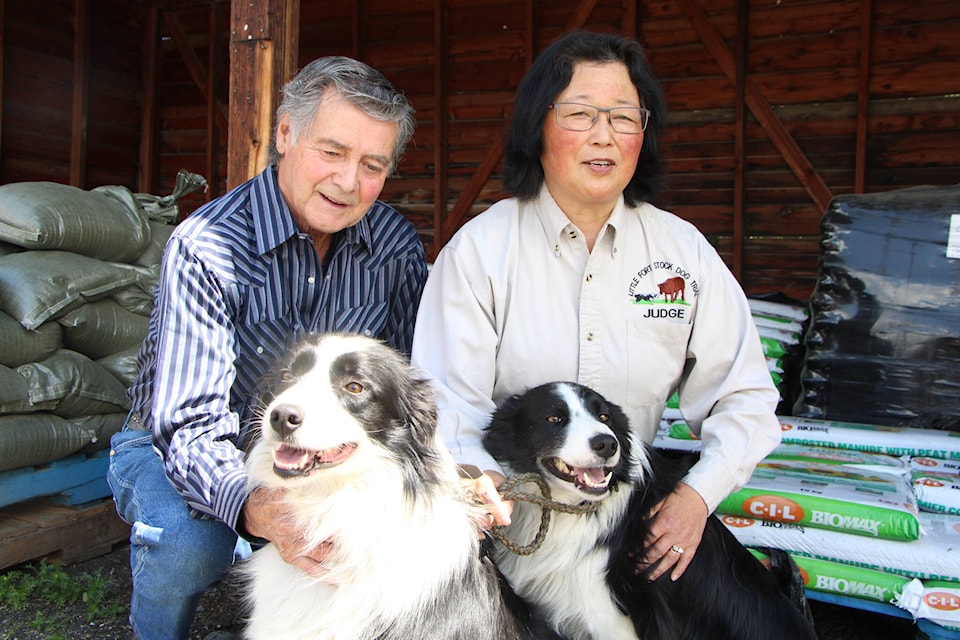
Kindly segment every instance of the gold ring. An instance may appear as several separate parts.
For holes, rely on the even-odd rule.
[[[682,555],[685,551],[683,548],[677,545],[671,545],[670,550],[679,555]]]

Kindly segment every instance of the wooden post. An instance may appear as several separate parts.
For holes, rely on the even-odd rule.
[[[296,73],[299,27],[299,0],[231,0],[230,80],[227,179],[227,189],[233,188],[266,168],[272,136],[273,118],[278,105],[281,86]]]
[[[88,94],[88,63],[89,53],[88,38],[89,7],[86,0],[77,0],[74,9],[75,37],[74,46],[71,135],[70,164],[70,184],[82,189],[86,187],[86,165]]]
[[[142,193],[154,193],[156,174],[156,159],[158,119],[159,67],[158,45],[159,41],[159,10],[156,6],[147,8],[145,26],[145,38],[143,70],[143,105],[141,125],[140,162],[138,181],[138,190]]]

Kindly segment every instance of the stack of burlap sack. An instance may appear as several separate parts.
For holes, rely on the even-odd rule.
[[[138,349],[146,334],[163,249],[178,217],[177,199],[207,185],[203,177],[181,170],[174,193],[164,197],[134,193],[121,186],[105,186],[88,191],[52,182],[21,182],[0,186],[0,471],[47,463],[81,451],[91,453],[109,446],[109,436],[121,428],[129,406],[125,391],[135,378]]]

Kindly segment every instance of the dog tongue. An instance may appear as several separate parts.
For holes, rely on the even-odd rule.
[[[305,450],[281,445],[275,453],[275,463],[289,469],[301,468],[307,465],[312,458],[312,452]]]
[[[603,467],[575,467],[573,470],[575,475],[583,478],[584,484],[595,486],[601,486],[606,484],[606,473]]]

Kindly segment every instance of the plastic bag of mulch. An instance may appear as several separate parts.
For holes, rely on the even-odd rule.
[[[179,214],[178,200],[184,196],[201,189],[206,192],[208,186],[206,180],[203,176],[189,172],[185,169],[181,169],[178,173],[174,189],[170,195],[161,197],[149,194],[135,194],[140,206],[148,218],[156,221],[171,224],[178,222]]]
[[[0,312],[0,364],[9,367],[14,367],[31,362],[42,360],[51,355],[62,346],[62,328],[55,322],[47,322],[32,331],[25,330],[19,322],[5,313]]]
[[[57,318],[87,302],[93,302],[138,281],[138,273],[133,267],[99,260],[66,251],[25,251],[0,258],[0,309],[15,319],[26,329],[34,330],[48,320]]]
[[[0,257],[14,253],[24,251],[23,247],[0,241]]]
[[[138,359],[140,344],[121,351],[103,357],[96,360],[97,363],[113,375],[127,387],[132,386],[136,380],[138,372]]]
[[[141,315],[150,316],[153,307],[155,291],[159,283],[160,264],[151,266],[132,266],[137,275],[136,283],[111,293],[112,299],[129,312]]]
[[[82,448],[82,452],[90,454],[110,447],[110,437],[121,430],[128,416],[128,412],[121,412],[75,418],[66,421],[69,425],[92,434],[92,441]]]
[[[833,198],[821,221],[819,280],[810,300],[810,326],[804,336],[805,354],[800,393],[791,412],[797,416],[898,426],[943,427],[960,431],[960,404],[957,400],[957,389],[960,384],[960,297],[958,291],[960,228],[953,222],[960,213],[960,186],[917,187],[870,194],[847,194]]]
[[[780,457],[772,454],[758,464],[747,485],[729,495],[717,508],[718,513],[817,527],[868,537],[901,540],[915,540],[920,537],[919,510],[905,465],[879,465],[875,457],[850,464],[838,459],[798,457],[790,455]]]
[[[0,239],[30,249],[69,251],[100,260],[130,262],[143,252],[150,240],[150,229],[132,194],[125,187],[106,187],[88,191],[67,185],[51,182],[18,182],[0,186]]]
[[[63,343],[66,348],[79,352],[95,360],[140,344],[146,335],[149,321],[147,317],[129,312],[112,299],[106,299],[84,305],[64,315],[55,321],[63,327]]]
[[[84,355],[66,349],[62,349],[44,361],[20,366],[15,370],[27,380],[30,402],[34,404],[50,402],[57,403],[50,411],[64,418],[72,418],[91,415],[129,411],[129,402],[125,393],[125,386],[109,372]]]
[[[16,370],[0,365],[0,415],[29,413],[50,410],[56,406],[56,402],[52,401],[33,403],[30,398],[29,388],[25,379]]]
[[[84,447],[90,445],[96,437],[94,433],[55,415],[43,413],[24,415],[0,416],[0,471],[48,463],[78,452]]]
[[[151,239],[143,253],[137,257],[134,263],[142,266],[151,267],[160,264],[166,244],[175,228],[173,225],[150,220],[149,224],[151,231]]]
[[[799,569],[806,588],[820,592],[852,597],[860,599],[887,603],[896,605],[900,600],[901,594],[910,582],[917,579],[851,565],[812,558],[798,554],[790,554]],[[769,556],[756,548],[748,550],[765,565],[769,560]]]

